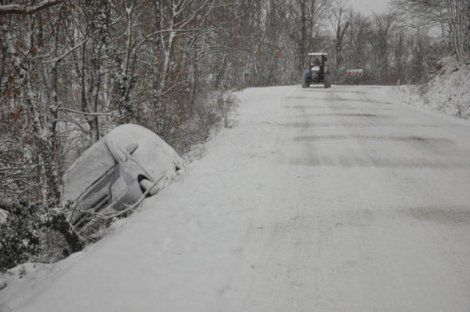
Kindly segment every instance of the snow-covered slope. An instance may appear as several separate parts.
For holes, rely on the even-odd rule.
[[[401,89],[407,96],[407,101],[409,104],[416,105],[443,112],[448,115],[454,116],[467,119],[470,118],[470,65],[462,65],[456,62],[454,58],[450,57],[440,61],[441,68],[432,80],[425,85],[421,86],[402,87]]]

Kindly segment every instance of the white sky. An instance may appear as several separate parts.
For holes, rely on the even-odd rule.
[[[349,5],[355,10],[368,15],[373,13],[371,12],[381,13],[387,9],[388,8],[389,0],[349,0]]]

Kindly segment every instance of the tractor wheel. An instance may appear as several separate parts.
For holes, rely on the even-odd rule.
[[[309,84],[308,80],[307,76],[308,78],[308,73],[309,72],[305,71],[302,77],[302,88],[308,88],[310,84]]]
[[[326,76],[324,82],[324,88],[331,88],[331,83],[329,77],[330,76]]]

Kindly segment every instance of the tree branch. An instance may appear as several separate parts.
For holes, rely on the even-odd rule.
[[[0,5],[0,15],[17,14],[24,15],[28,15],[36,13],[41,10],[48,8],[61,3],[65,1],[63,0],[44,0],[35,5],[14,4]]]
[[[58,110],[77,114],[81,114],[81,115],[102,117],[107,116],[111,116],[114,114],[111,112],[104,112],[98,113],[100,112],[94,113],[92,113],[80,111],[68,108],[63,107],[59,107]]]

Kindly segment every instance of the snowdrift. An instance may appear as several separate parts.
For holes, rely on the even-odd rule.
[[[470,65],[463,65],[458,63],[453,56],[441,60],[439,63],[440,68],[433,79],[425,85],[420,87],[412,87],[407,91],[409,96],[408,101],[414,104],[419,104],[430,109],[440,111],[446,114],[466,119],[470,119]]]

